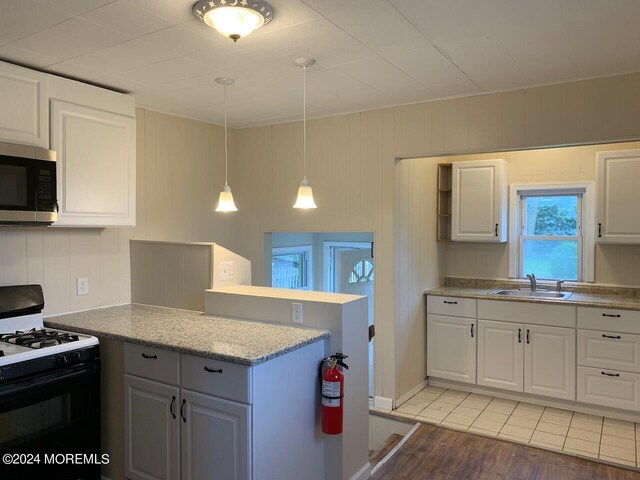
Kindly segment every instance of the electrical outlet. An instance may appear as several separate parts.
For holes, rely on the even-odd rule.
[[[303,322],[303,313],[302,304],[300,303],[292,303],[292,321],[293,323],[302,324]]]
[[[232,261],[228,261],[226,262],[221,262],[220,265],[220,280],[232,280],[234,276],[233,271],[233,263]]]
[[[79,277],[75,280],[77,280],[77,296],[81,296],[90,294],[89,293],[89,281],[88,277]]]

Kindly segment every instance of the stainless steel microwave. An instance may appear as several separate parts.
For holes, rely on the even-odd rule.
[[[38,147],[5,143],[0,143],[0,225],[49,225],[57,220],[57,207],[56,157],[55,152]]]

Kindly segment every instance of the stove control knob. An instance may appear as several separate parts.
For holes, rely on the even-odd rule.
[[[77,363],[81,361],[81,356],[80,352],[73,352],[71,355],[71,359],[73,363]]]
[[[57,359],[57,364],[60,366],[66,366],[68,363],[68,358],[64,355],[59,355]]]

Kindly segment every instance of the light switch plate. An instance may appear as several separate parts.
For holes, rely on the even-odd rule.
[[[79,277],[75,280],[77,280],[77,296],[81,296],[88,295],[89,293],[89,282],[88,277]]]
[[[228,261],[226,262],[221,262],[220,265],[220,280],[232,280],[234,275],[233,272],[233,263],[232,261]]]
[[[303,315],[302,304],[300,303],[292,303],[292,321],[293,323],[302,324],[303,322]]]

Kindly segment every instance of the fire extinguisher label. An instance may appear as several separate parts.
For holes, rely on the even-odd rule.
[[[341,395],[339,382],[334,382],[322,381],[322,405],[329,407],[339,407],[341,399],[339,398],[325,398],[328,397],[338,397]]]

